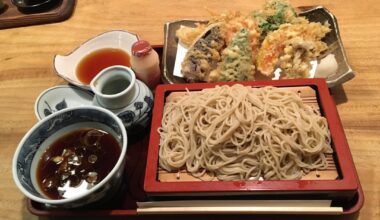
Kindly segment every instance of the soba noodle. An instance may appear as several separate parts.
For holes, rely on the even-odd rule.
[[[202,179],[206,173],[221,180],[239,180],[243,179],[256,180],[261,177],[265,180],[284,179],[299,179],[311,170],[328,168],[325,153],[331,153],[330,136],[326,119],[318,114],[312,107],[304,104],[297,93],[273,87],[253,88],[237,84],[233,86],[222,86],[197,92],[188,92],[184,95],[176,97],[165,105],[162,126],[158,131],[160,136],[159,163],[160,167],[170,172],[185,169],[194,176]]]

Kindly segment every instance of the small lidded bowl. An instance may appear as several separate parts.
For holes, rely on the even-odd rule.
[[[82,106],[65,109],[54,113],[44,118],[31,128],[22,139],[17,148],[13,158],[12,170],[14,180],[17,186],[25,196],[48,207],[67,208],[74,208],[97,202],[103,202],[112,197],[121,188],[126,159],[127,145],[127,135],[122,121],[112,112],[103,108],[92,106]],[[80,144],[75,143],[76,138]],[[54,195],[60,195],[56,199]],[[51,171],[54,166],[56,170]]]

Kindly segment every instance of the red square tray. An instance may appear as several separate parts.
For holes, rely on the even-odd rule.
[[[53,217],[87,217],[86,220],[90,217],[122,217],[126,219],[133,219],[138,216],[136,201],[148,201],[147,197],[143,189],[144,173],[146,165],[146,161],[148,145],[148,135],[145,135],[145,137],[139,138],[128,146],[126,169],[124,179],[124,188],[118,193],[118,197],[112,199],[112,200],[102,204],[95,204],[85,207],[74,209],[69,209],[47,208],[43,204],[27,199],[25,200],[27,209],[33,214],[38,216]],[[364,196],[360,184],[355,197],[351,201],[344,203],[336,204],[336,206],[343,207],[343,215],[355,217],[363,205],[364,201]],[[240,215],[239,219],[262,219],[271,219],[281,217],[277,215],[267,215],[266,213],[265,217],[262,215]],[[213,215],[214,217],[207,215],[197,215],[197,219],[235,219],[236,217],[229,215]],[[298,215],[298,217],[291,215],[285,215],[280,219],[304,219],[306,215]],[[146,218],[138,218],[141,219],[157,219],[158,216],[154,215],[152,216],[146,216]],[[193,219],[195,215],[189,215],[187,216],[182,216],[183,219]],[[174,214],[173,218],[169,218],[166,214],[165,219],[176,219],[179,217]],[[308,215],[308,219],[313,216]],[[315,218],[320,220],[320,216]]]
[[[103,204],[94,204],[86,207],[74,209],[68,209],[46,208],[43,204],[26,199],[26,207],[31,213],[38,216],[55,217],[72,217],[76,216],[89,217],[124,217],[127,219],[133,219],[133,217],[138,215],[136,201],[147,201],[147,197],[143,189],[144,172],[145,168],[148,144],[148,136],[141,138],[128,146],[127,157],[126,170],[124,178],[124,187],[118,194],[119,196]],[[359,188],[355,197],[348,203],[335,204],[343,207],[343,215],[355,216],[364,204],[364,196],[359,183]],[[262,215],[240,215],[239,219],[254,219],[255,216],[259,219],[264,219]],[[281,216],[287,219],[304,219],[305,215],[302,215],[297,218],[294,216]],[[198,215],[197,218],[202,219],[210,219],[210,215]],[[223,217],[227,217],[224,215],[214,215],[216,219],[220,219]],[[193,219],[193,215],[183,216],[184,219]],[[270,219],[277,218],[280,216],[266,215]],[[157,219],[157,216],[153,215],[148,219]],[[227,216],[228,217],[223,219],[234,219],[234,216]],[[179,218],[174,215],[172,219]],[[169,219],[167,215],[164,219]]]
[[[214,87],[217,85],[230,85],[234,84],[233,82],[225,83],[211,83],[173,84],[159,85],[156,90],[151,129],[144,188],[147,194],[152,197],[177,196],[211,195],[215,196],[220,195],[224,196],[229,195],[239,196],[246,195],[250,196],[254,195],[259,196],[287,195],[293,198],[305,197],[305,194],[315,196],[311,198],[325,198],[350,201],[358,191],[359,181],[356,175],[356,171],[349,148],[334,101],[330,95],[325,79],[294,79],[292,80],[282,80],[239,82],[241,84],[248,86],[262,87],[265,86],[288,87],[297,86],[309,86],[316,91],[318,102],[321,112],[327,119],[331,134],[335,157],[335,161],[340,172],[340,178],[335,180],[298,180],[246,181],[202,181],[180,182],[160,182],[157,178],[158,162],[159,140],[160,138],[157,129],[161,126],[161,122],[166,96],[170,93],[176,91],[186,91],[186,89],[193,91]]]
[[[118,194],[118,196],[107,202],[99,204],[93,204],[85,207],[74,209],[69,209],[47,208],[42,204],[26,198],[26,208],[33,214],[38,216],[55,217],[72,217],[77,216],[88,217],[92,216],[99,217],[123,217],[127,219],[133,219],[138,215],[136,201],[150,201],[150,200],[143,188],[144,184],[144,172],[146,169],[148,145],[148,135],[149,131],[147,131],[139,137],[132,137],[135,139],[130,141],[127,152],[127,160],[124,181],[124,186]],[[336,203],[335,206],[343,207],[343,215],[355,216],[364,204],[364,195],[354,168],[352,171],[353,178],[356,183],[358,188],[355,192],[355,196],[349,201]],[[275,81],[267,82],[258,82],[254,85],[260,86],[269,85],[283,86],[279,84],[286,86],[293,86],[306,85],[315,86],[321,84],[325,91],[324,96],[328,103],[334,104],[323,81],[317,80],[311,81],[307,80],[305,81],[291,80],[293,81],[279,82]],[[239,219],[254,219],[254,217],[270,219],[278,218],[278,215],[266,215],[266,218],[261,215],[240,215]],[[159,100],[163,100],[165,86],[159,88],[156,93],[156,100],[157,98],[156,108],[158,108]],[[235,217],[230,215],[212,215],[217,219],[230,219]],[[305,215],[296,216],[292,215],[281,216],[287,219],[303,219]],[[196,215],[200,219],[210,219],[211,215]],[[352,161],[351,155],[348,151],[345,160]],[[195,215],[188,215],[180,218],[188,219],[192,219]],[[146,218],[153,219],[157,219],[158,216],[154,215],[150,217],[146,216]],[[341,127],[339,117],[334,121]],[[343,138],[346,148],[347,144],[343,135],[339,138]],[[179,218],[175,214],[172,219]],[[171,219],[166,214],[166,219]],[[154,164],[148,163],[148,167]],[[309,219],[312,216],[307,215]],[[188,88],[192,88],[191,84]],[[155,127],[153,122],[152,127]],[[336,117],[337,114],[335,109]]]

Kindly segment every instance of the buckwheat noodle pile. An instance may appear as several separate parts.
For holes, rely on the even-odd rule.
[[[312,107],[304,104],[297,93],[273,87],[253,88],[237,84],[232,86],[222,86],[197,92],[188,92],[181,96],[176,97],[165,105],[162,126],[158,131],[160,135],[159,163],[160,167],[170,172],[185,169],[194,176],[202,179],[207,174],[222,180],[256,180],[261,177],[265,180],[290,179],[299,179],[305,174],[314,169],[322,170],[327,168],[326,153],[331,153],[330,136],[326,119],[318,114]]]

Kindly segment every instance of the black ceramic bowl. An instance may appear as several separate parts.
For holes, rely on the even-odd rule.
[[[33,13],[47,11],[52,9],[61,3],[62,0],[12,0],[12,4],[14,4],[21,12],[26,13]]]

